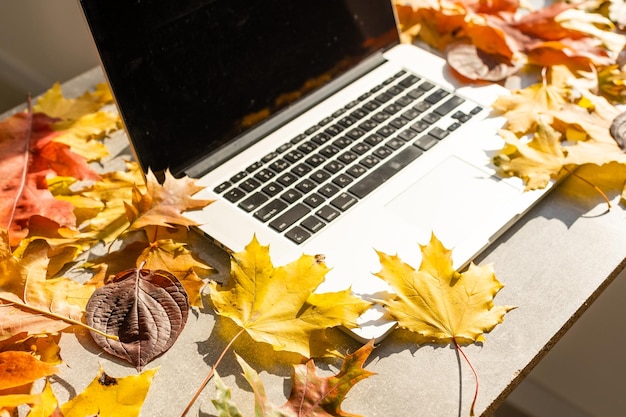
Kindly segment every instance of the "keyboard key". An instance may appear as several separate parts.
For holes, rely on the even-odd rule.
[[[262,164],[262,162],[261,161],[257,161],[249,166],[246,170],[249,173],[251,173],[255,171],[260,168],[261,168]]]
[[[306,138],[307,136],[304,134],[300,134],[298,135],[289,141],[293,144],[296,144],[300,142]]]
[[[330,206],[326,205],[318,210],[315,214],[320,217],[327,222],[330,222],[335,219],[340,215],[340,212],[334,208]]]
[[[369,101],[362,106],[370,112],[373,111],[380,107],[380,105],[378,102],[374,101]]]
[[[262,191],[269,196],[272,197],[276,195],[281,191],[283,190],[283,187],[276,183],[271,183],[262,188]]]
[[[296,244],[300,244],[306,240],[311,237],[311,234],[302,228],[298,226],[296,226],[290,230],[284,235]]]
[[[363,123],[359,124],[359,128],[367,132],[375,128],[378,124],[375,120],[371,119],[367,120],[366,119]]]
[[[280,200],[274,200],[262,207],[256,212],[254,213],[254,217],[263,222],[266,222],[288,207],[286,203]]]
[[[298,146],[298,150],[304,154],[308,154],[313,152],[318,146],[318,145],[311,141],[308,141]]]
[[[340,191],[338,187],[331,183],[325,183],[318,191],[319,193],[324,196],[328,198],[332,197],[334,195],[338,192]]]
[[[399,84],[406,88],[407,88],[413,85],[419,81],[421,79],[420,78],[414,75],[410,75],[408,76],[399,82]]]
[[[373,120],[378,123],[382,123],[386,121],[386,120],[390,118],[390,114],[382,111],[380,112],[378,112],[372,116],[372,120]]]
[[[352,182],[353,180],[351,177],[345,174],[341,174],[334,178],[333,178],[332,182],[336,185],[341,188],[344,188]]]
[[[420,101],[413,106],[413,109],[421,113],[422,113],[428,110],[431,106],[430,104],[424,101]]]
[[[306,194],[310,192],[317,187],[317,184],[312,181],[308,179],[305,179],[296,185],[296,189],[303,193],[304,194]]]
[[[348,174],[355,178],[357,178],[364,174],[367,171],[363,166],[356,164],[348,168],[346,171]]]
[[[319,145],[321,145],[330,140],[331,136],[325,133],[322,132],[317,134],[311,138],[312,141]]]
[[[286,191],[279,197],[288,203],[294,203],[302,197],[302,193],[294,189],[291,189]]]
[[[392,126],[388,125],[386,126],[381,127],[383,128],[378,129],[376,133],[377,133],[384,137],[387,137],[394,133],[397,130]]]
[[[444,138],[449,135],[450,132],[439,127],[435,127],[428,132],[429,135],[434,137],[439,140],[440,140]]]
[[[375,146],[380,143],[384,140],[384,137],[378,134],[374,133],[365,138],[365,142],[368,144],[372,146]]]
[[[313,170],[312,169],[311,167],[303,163],[294,167],[291,171],[291,172],[300,177],[302,177]]]
[[[478,105],[477,107],[473,108],[470,112],[471,115],[475,115],[479,113],[484,109]]]
[[[396,129],[400,129],[410,122],[406,119],[401,117],[393,119],[390,123],[390,126],[394,127]]]
[[[300,225],[312,233],[315,233],[322,229],[326,224],[326,223],[317,217],[312,215],[303,220]]]
[[[423,81],[418,87],[420,89],[424,91],[428,91],[434,88],[435,86],[435,85],[427,81]]]
[[[457,129],[461,126],[461,123],[457,122],[454,122],[448,126],[447,130],[452,131],[456,130]]]
[[[284,212],[274,219],[269,225],[275,230],[280,232],[284,231],[307,214],[309,213],[310,209],[303,204],[297,204]]]
[[[233,176],[232,178],[231,176],[230,182],[235,183],[239,181],[248,175],[249,174],[245,171],[241,171]]]
[[[339,138],[333,142],[333,145],[341,149],[345,148],[353,142],[352,140],[346,137],[341,137]]]
[[[363,198],[402,169],[413,161],[423,153],[415,147],[409,147],[399,153],[362,179],[350,188],[349,192],[358,197]]]
[[[276,180],[283,186],[288,186],[292,184],[298,180],[300,178],[295,175],[291,173],[286,173],[282,175]]]
[[[326,171],[322,170],[319,170],[312,174],[309,178],[316,182],[320,184],[330,178],[331,175]]]
[[[253,176],[255,177],[254,178],[263,183],[268,181],[274,177],[275,176],[274,172],[267,169],[263,169]]]
[[[229,201],[233,203],[239,200],[245,196],[246,194],[244,191],[238,188],[233,188],[226,193],[224,194],[224,198]]]
[[[279,159],[270,164],[270,168],[277,173],[281,172],[287,168],[290,164],[290,163],[285,160],[281,159]]]
[[[392,154],[392,150],[384,146],[380,146],[382,147],[376,148],[372,154],[381,159],[385,159],[386,158]]]
[[[359,201],[353,196],[345,192],[344,192],[331,201],[331,205],[340,210],[345,212],[347,210]]]
[[[440,118],[440,116],[434,113],[427,113],[421,120],[424,122],[428,124],[433,124],[437,122]]]
[[[366,116],[370,112],[366,109],[361,107],[361,108],[356,109],[350,114],[353,118],[357,119],[361,119]]]
[[[313,167],[316,167],[322,164],[326,159],[322,156],[318,154],[315,154],[305,160],[305,162],[309,165]]]
[[[304,198],[303,202],[312,208],[316,208],[320,206],[325,200],[325,198],[318,194],[314,193]]]
[[[345,164],[349,164],[354,161],[359,157],[356,153],[349,151],[342,153],[338,158],[339,160]]]
[[[424,135],[416,140],[413,145],[416,146],[425,151],[430,149],[439,142],[433,137],[429,135]]]
[[[441,116],[444,116],[455,108],[462,104],[465,100],[457,96],[453,96],[441,105],[434,109],[434,112]]]
[[[294,145],[290,142],[287,142],[280,146],[276,149],[276,152],[280,154],[284,153],[284,152],[293,146]]]
[[[245,199],[240,203],[239,202],[239,207],[245,211],[250,212],[256,209],[266,202],[269,198],[264,194],[260,192],[256,192]]]
[[[338,120],[338,124],[344,127],[345,128],[347,128],[355,124],[357,121],[358,120],[351,116],[346,116]]]
[[[224,182],[214,188],[213,191],[218,194],[223,192],[227,189],[232,185],[231,182],[227,181]]]
[[[339,150],[338,148],[332,145],[328,145],[318,152],[325,157],[327,158],[331,158],[340,151]]]
[[[369,155],[360,160],[359,163],[367,168],[371,168],[378,164],[381,160],[371,155]]]
[[[445,97],[449,95],[450,94],[446,91],[442,89],[438,89],[427,97],[425,99],[426,102],[432,105],[438,102],[444,98]]]
[[[354,140],[358,139],[366,134],[366,131],[358,127],[353,129],[352,129],[346,133],[347,134],[345,135]]]
[[[385,143],[385,146],[393,150],[397,150],[401,148],[405,143],[404,139],[403,141],[399,136],[391,139]]]
[[[334,174],[340,171],[345,165],[343,164],[338,161],[332,161],[326,165],[325,164],[324,169],[332,174]]]
[[[412,139],[417,136],[418,133],[414,130],[410,129],[407,129],[399,133],[398,137],[405,141],[408,141]]]
[[[330,136],[333,137],[337,135],[344,130],[340,125],[336,124],[335,124],[326,128],[324,132]]]
[[[263,157],[262,160],[265,163],[269,162],[274,159],[274,158],[278,156],[277,152],[271,152]]]
[[[244,180],[239,186],[244,190],[247,192],[251,192],[257,188],[261,185],[259,182],[254,179],[250,178]]]
[[[371,147],[364,143],[358,143],[350,149],[350,150],[359,155],[362,155],[366,153],[370,148]]]
[[[300,151],[297,150],[293,150],[284,155],[284,159],[292,163],[294,163],[304,157],[304,154]]]

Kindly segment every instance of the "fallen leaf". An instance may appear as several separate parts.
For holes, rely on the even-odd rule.
[[[626,150],[626,112],[622,112],[614,118],[610,127],[610,133],[614,140],[619,145],[622,150]]]
[[[36,102],[33,106],[33,111],[44,113],[51,117],[67,120],[75,120],[87,114],[93,113],[100,109],[103,105],[112,102],[112,96],[109,87],[105,82],[97,85],[94,91],[88,91],[76,98],[66,98],[63,94],[60,83],[55,83],[50,89],[37,98]]]
[[[360,381],[375,374],[364,369],[363,365],[369,356],[374,346],[372,340],[354,353],[346,356],[339,372],[335,375],[323,377],[318,374],[313,360],[308,360],[305,364],[295,365],[293,373],[293,383],[290,395],[285,404],[280,407],[273,404],[266,395],[263,384],[257,372],[237,354],[236,358],[243,370],[243,375],[254,391],[256,415],[260,417],[293,417],[304,416],[327,417],[360,417],[343,411],[341,406],[349,391]],[[230,400],[230,391],[216,374],[215,384],[218,398],[214,399],[213,403],[219,412],[219,417],[241,416],[238,407]]]
[[[496,278],[491,265],[479,266],[472,264],[466,272],[460,273],[453,268],[452,253],[433,235],[428,245],[420,245],[422,256],[421,264],[418,270],[405,263],[398,256],[378,252],[382,270],[375,275],[388,283],[394,291],[394,295],[388,299],[381,299],[380,302],[397,321],[399,326],[417,334],[420,342],[427,343],[450,344],[454,340],[461,345],[484,341],[484,333],[491,331],[496,325],[502,322],[505,314],[514,307],[494,306],[493,299],[503,286]]]
[[[288,401],[280,409],[288,410],[298,416],[306,415],[317,416],[358,416],[342,411],[341,405],[351,388],[360,381],[375,374],[363,368],[365,362],[374,348],[374,344],[372,340],[353,353],[346,356],[343,362],[340,372],[333,376],[323,377],[317,374],[315,365],[313,360],[309,360],[306,364],[294,365],[294,371],[293,386]]]
[[[55,374],[59,370],[54,366],[36,359],[33,355],[26,352],[18,351],[7,351],[5,352],[0,352],[0,391],[29,384],[41,378]]]
[[[536,118],[536,131],[531,140],[527,142],[519,138],[509,131],[505,130],[500,132],[505,142],[505,147],[496,154],[493,159],[496,166],[503,174],[517,176],[523,179],[527,190],[541,189],[545,187],[552,178],[557,178],[562,172],[565,162],[565,155],[560,144],[562,135],[550,126],[550,117],[545,115]]]
[[[146,177],[146,191],[144,195],[138,187],[133,192],[132,205],[126,205],[128,218],[131,223],[129,230],[136,230],[148,226],[160,226],[169,227],[177,225],[186,226],[193,226],[197,223],[181,215],[185,211],[201,209],[211,203],[211,200],[194,199],[192,196],[205,187],[196,185],[196,180],[188,177],[176,179],[169,172],[165,172],[165,180],[161,185],[153,173],[149,172]]]
[[[88,385],[84,391],[61,406],[61,410],[64,417],[106,416],[111,417],[138,417],[154,376],[158,368],[146,370],[140,374],[117,378],[107,375],[102,368],[94,380]]]
[[[155,271],[138,268],[134,268],[118,274],[104,286],[96,290],[87,304],[86,319],[88,325],[109,335],[117,336],[119,341],[91,332],[94,341],[107,352],[123,359],[134,365],[139,370],[152,360],[165,352],[173,345],[186,323],[189,307],[188,298],[180,282],[170,272],[159,270]]]
[[[274,267],[271,262],[269,254],[269,247],[260,245],[255,236],[243,252],[233,253],[231,263],[231,275],[226,285],[220,285],[214,282],[210,283],[210,298],[218,315],[230,318],[256,341],[270,344],[275,350],[294,352],[306,357],[311,357],[311,335],[316,331],[337,326],[355,327],[357,318],[369,307],[369,303],[353,295],[349,289],[338,292],[317,294],[313,292],[323,280],[329,269],[314,256],[303,255],[297,260],[284,266]]]
[[[40,402],[32,406],[27,417],[55,417],[55,415],[59,417],[64,417],[59,414],[55,414],[58,410],[58,401],[53,391],[50,383],[47,378],[43,390],[39,396]]]

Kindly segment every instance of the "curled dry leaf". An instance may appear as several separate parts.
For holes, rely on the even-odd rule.
[[[622,113],[616,116],[611,125],[610,130],[611,135],[620,147],[622,150],[626,150],[626,112],[622,112]]]
[[[496,55],[489,54],[478,49],[475,45],[467,43],[456,43],[449,46],[446,51],[446,58],[449,65],[457,72],[464,77],[471,80],[499,81],[504,79],[518,70],[518,68],[509,65]]]
[[[89,325],[110,335],[119,336],[119,342],[91,332],[96,343],[108,353],[126,360],[132,364],[139,370],[149,362],[169,349],[173,344],[184,327],[188,316],[189,304],[186,292],[176,277],[167,271],[142,269],[133,268],[119,273],[104,286],[95,291],[87,305],[86,321]]]

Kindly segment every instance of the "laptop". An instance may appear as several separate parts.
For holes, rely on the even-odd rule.
[[[138,162],[146,173],[150,169],[159,176],[168,170],[175,176],[191,176],[206,188],[197,198],[217,200],[202,211],[188,213],[207,237],[233,251],[241,251],[254,237],[269,247],[274,265],[286,264],[305,254],[323,254],[331,269],[318,293],[350,288],[364,298],[375,298],[391,290],[373,274],[381,269],[376,250],[397,255],[417,269],[421,256],[418,244],[426,244],[433,232],[452,251],[456,269],[464,267],[548,191],[525,192],[520,179],[498,177],[490,158],[503,146],[498,131],[504,121],[490,116],[490,104],[507,90],[495,84],[459,84],[440,56],[424,48],[400,43],[394,7],[391,0],[318,0],[314,2],[286,0],[107,0],[79,0]],[[384,338],[396,325],[379,306],[366,311],[351,334],[360,341]]]

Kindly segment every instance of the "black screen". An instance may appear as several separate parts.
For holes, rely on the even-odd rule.
[[[315,90],[375,52],[398,41],[391,1],[384,0],[81,0],[84,11],[137,157],[144,170],[150,168],[157,173],[169,168],[176,175],[196,160],[210,154],[303,96]]]

